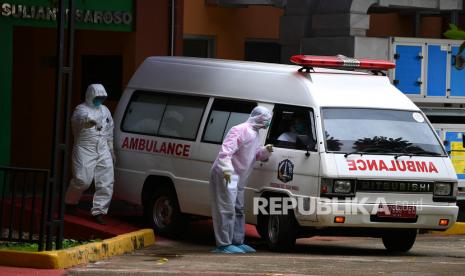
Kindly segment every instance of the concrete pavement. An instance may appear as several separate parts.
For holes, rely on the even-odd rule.
[[[449,275],[465,275],[465,236],[458,236],[420,235],[412,250],[405,254],[390,255],[384,248],[380,239],[369,238],[315,237],[308,239],[300,239],[296,248],[292,253],[276,253],[268,251],[265,244],[258,239],[252,227],[248,226],[248,242],[258,249],[258,253],[254,254],[227,255],[210,253],[214,246],[213,235],[209,223],[197,223],[189,229],[188,233],[184,238],[176,240],[159,239],[155,246],[128,255],[115,257],[105,261],[99,262],[83,267],[77,267],[68,271],[70,275],[188,275]]]

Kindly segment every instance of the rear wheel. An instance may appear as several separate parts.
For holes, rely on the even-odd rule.
[[[394,230],[386,232],[382,237],[383,244],[388,251],[393,252],[406,252],[410,250],[413,246],[415,242],[417,234],[417,229],[403,229],[401,230]]]
[[[175,191],[173,189],[166,187],[162,187],[155,190],[151,196],[144,205],[144,215],[146,220],[152,227],[155,231],[158,234],[166,236],[173,236],[180,233],[187,225],[187,217],[181,213]]]

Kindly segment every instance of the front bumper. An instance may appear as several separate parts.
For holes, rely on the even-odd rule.
[[[376,212],[378,208],[378,204],[335,203],[318,202],[316,210],[316,220],[306,219],[310,217],[300,213],[296,210],[296,218],[301,226],[316,227],[351,227],[374,228],[400,228],[423,229],[446,230],[452,226],[457,221],[458,207],[453,205],[416,205],[416,219],[408,221],[397,220],[391,221],[376,221]],[[335,223],[335,216],[345,216],[345,223]],[[439,219],[449,219],[449,224],[445,226],[439,226]]]

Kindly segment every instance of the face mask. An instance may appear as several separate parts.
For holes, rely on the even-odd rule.
[[[296,123],[294,126],[295,129],[297,133],[302,134],[304,134],[306,129],[305,126],[305,124],[303,123]]]
[[[271,123],[270,121],[265,121],[264,123],[264,127],[265,129],[269,128],[269,127]]]
[[[103,102],[103,100],[96,98],[93,100],[93,104],[97,107],[101,106]]]

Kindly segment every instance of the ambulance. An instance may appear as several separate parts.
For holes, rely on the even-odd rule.
[[[293,65],[182,57],[149,57],[140,66],[128,84],[115,112],[115,146],[116,158],[114,196],[143,207],[145,217],[158,234],[174,236],[185,228],[190,219],[211,217],[209,174],[224,137],[232,126],[246,121],[252,109],[257,106],[264,106],[274,113],[268,130],[259,130],[262,144],[274,144],[274,152],[267,162],[256,162],[245,192],[245,206],[246,222],[256,226],[257,231],[273,250],[287,250],[292,248],[298,238],[320,235],[364,236],[381,238],[386,250],[404,252],[411,249],[420,230],[444,231],[452,226],[457,218],[457,177],[443,145],[423,112],[401,92],[392,85],[384,72],[395,67],[393,63],[386,61],[348,58],[343,56],[332,57],[299,55],[291,58]],[[292,139],[281,140],[283,133]],[[298,120],[301,127],[294,126]]]

